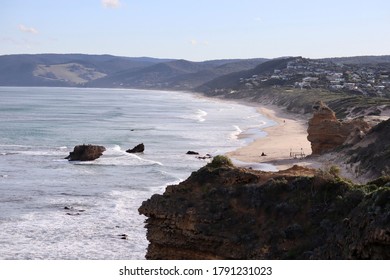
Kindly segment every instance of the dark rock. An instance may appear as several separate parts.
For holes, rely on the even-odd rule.
[[[128,239],[128,235],[126,234],[121,234],[117,236],[121,236],[119,237],[124,240]]]
[[[73,152],[70,152],[69,156],[68,156],[64,159],[68,159],[70,161],[92,161],[100,157],[106,149],[105,147],[96,145],[90,145],[92,144],[86,145],[85,144],[81,145],[75,146]]]
[[[308,168],[296,166],[290,169],[277,172],[265,172],[224,165],[217,167],[208,164],[179,184],[168,186],[163,194],[156,194],[142,204],[138,211],[147,217],[147,238],[149,242],[146,259],[318,259],[390,259],[390,190],[387,184],[389,179],[378,180],[368,185],[357,185]]]
[[[139,144],[132,149],[129,149],[125,151],[128,153],[143,153],[145,149],[145,147],[143,143]]]
[[[65,205],[64,210],[72,211],[74,213],[67,213],[67,215],[80,215],[78,214],[84,212],[87,210],[81,209],[75,209],[74,207],[70,206],[66,206]],[[77,213],[78,212],[80,213]]]
[[[206,156],[198,156],[197,158],[202,160],[209,159],[213,158],[213,156],[209,154],[204,155]]]
[[[66,213],[66,215],[73,216],[78,216],[81,214],[79,213]]]
[[[199,153],[194,151],[189,151],[185,154],[190,155],[199,155]]]

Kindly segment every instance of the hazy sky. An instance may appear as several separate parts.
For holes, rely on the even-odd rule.
[[[333,0],[314,1],[304,0],[164,0],[2,0],[0,11],[0,54],[39,53],[71,53],[108,54],[124,56],[149,56],[163,58],[181,58],[195,61],[224,58],[276,57],[298,55],[311,58],[364,55],[390,55],[390,0],[353,1]]]

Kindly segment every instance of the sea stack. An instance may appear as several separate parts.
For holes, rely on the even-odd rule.
[[[143,153],[145,149],[145,147],[143,143],[139,144],[132,149],[129,149],[125,151],[128,153]]]
[[[312,152],[313,155],[318,155],[326,153],[344,144],[347,140],[356,139],[356,136],[363,137],[369,130],[371,126],[361,118],[351,119],[353,120],[339,121],[336,117],[336,113],[321,101],[318,101],[313,107],[313,116],[309,121],[307,130],[308,134],[307,139],[311,142]]]
[[[75,146],[73,152],[70,152],[69,156],[68,156],[64,159],[68,159],[70,161],[92,161],[100,157],[106,149],[104,146],[93,145],[89,144],[88,145],[82,144],[84,145],[79,145]]]

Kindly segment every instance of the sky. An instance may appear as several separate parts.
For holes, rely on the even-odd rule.
[[[353,1],[347,0],[291,0],[133,0],[0,0],[0,55],[10,54],[65,53],[105,54],[132,57],[150,57],[184,59],[195,61],[232,58],[274,58],[284,56],[299,56],[315,58],[369,55],[390,55],[390,0]]]

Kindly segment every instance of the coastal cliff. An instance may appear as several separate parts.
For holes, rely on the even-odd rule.
[[[361,117],[345,120],[337,120],[335,112],[322,102],[317,102],[313,107],[313,117],[308,121],[307,138],[311,143],[312,155],[326,155],[326,159],[319,157],[316,160],[328,161],[335,165],[344,166],[344,170],[348,171],[350,179],[366,182],[374,179],[380,176],[389,175],[390,167],[390,119],[385,116],[371,116]]]
[[[229,161],[218,158],[193,174],[185,181],[177,185],[167,187],[163,195],[156,194],[142,204],[138,211],[148,218],[146,222],[147,236],[149,243],[146,259],[390,259],[390,177],[385,177],[364,185],[355,185],[338,177],[336,172],[327,172],[295,166],[288,170],[272,173],[234,167]]]
[[[313,115],[308,124],[308,139],[311,143],[312,151],[313,155],[323,154],[341,146],[348,141],[350,144],[354,144],[362,139],[364,135],[368,132],[371,127],[363,118],[356,118],[351,120],[339,121],[336,117],[335,112],[322,102],[320,101],[313,106]]]

